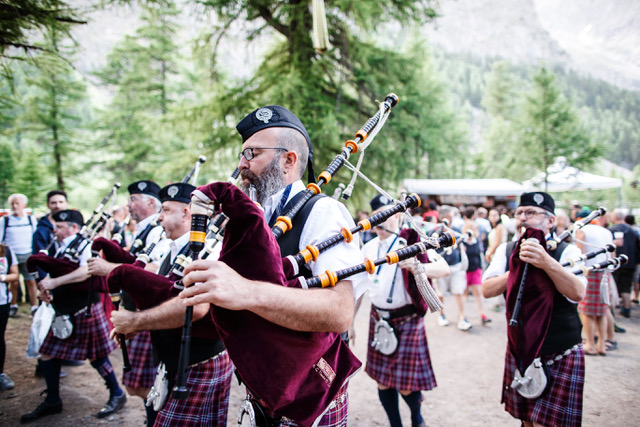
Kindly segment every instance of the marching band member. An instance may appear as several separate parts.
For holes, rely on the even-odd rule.
[[[579,257],[582,253],[575,245],[562,242],[553,250],[548,252],[545,241],[555,224],[554,201],[549,194],[542,192],[523,193],[515,215],[518,229],[525,226],[525,231],[519,241],[514,244],[504,243],[497,249],[483,277],[483,295],[488,298],[506,293],[506,307],[507,319],[511,319],[508,328],[508,347],[506,353],[502,397],[505,408],[513,417],[521,420],[525,426],[581,426],[584,380],[584,354],[581,342],[581,326],[576,306],[585,296],[586,280],[573,274],[570,267],[566,269],[560,265],[569,259]]]
[[[90,277],[86,263],[91,254],[91,247],[87,245],[79,258],[79,267],[71,272],[55,278],[48,276],[40,281],[41,292],[40,298],[53,304],[56,314],[56,318],[40,349],[42,371],[47,387],[47,397],[35,410],[21,416],[21,422],[30,422],[47,415],[60,413],[63,408],[59,390],[60,360],[90,360],[92,365],[104,379],[110,394],[108,402],[97,414],[97,418],[104,418],[120,410],[126,402],[126,395],[119,385],[108,356],[117,346],[109,340],[108,322],[96,291],[91,293],[90,316],[87,316],[87,287],[82,285],[86,283]],[[56,254],[61,254],[74,239],[84,223],[82,214],[75,210],[62,210],[52,214],[55,225],[55,237],[60,246]],[[61,327],[57,327],[56,322],[59,318]]]
[[[137,222],[132,246],[130,251],[134,256],[161,236],[162,228],[158,221],[161,204],[159,197],[160,187],[153,181],[144,180],[131,183],[128,187],[129,194],[128,207],[131,218]],[[131,365],[131,371],[123,372],[122,381],[130,395],[138,396],[145,400],[154,382],[155,369],[150,335],[148,331],[141,331],[128,342],[128,352]],[[88,260],[88,270],[91,275],[106,277],[115,267],[121,264],[99,257],[93,257]],[[168,242],[162,238],[156,245],[150,256],[150,261],[145,268],[155,272],[158,267],[160,257],[168,251]],[[135,311],[136,307],[128,296],[124,292],[123,297],[124,308],[131,311]],[[151,406],[145,406],[148,425],[152,425],[156,414]],[[123,240],[125,236],[120,236]]]
[[[231,310],[247,310],[274,324],[296,331],[317,332],[334,343],[341,339],[339,334],[348,330],[354,314],[354,302],[365,291],[369,281],[362,275],[338,282],[335,287],[315,289],[302,289],[277,285],[269,282],[248,280],[226,264],[207,259],[193,262],[185,270],[184,286],[200,283],[187,289],[181,295],[189,305],[205,302]],[[243,140],[242,150],[239,155],[241,176],[239,187],[249,195],[252,187],[257,190],[257,201],[263,206],[265,219],[271,225],[294,205],[306,188],[301,179],[306,168],[312,177],[312,147],[307,131],[297,116],[283,107],[272,105],[255,110],[244,118],[236,127]],[[293,227],[277,241],[282,256],[296,254],[308,245],[317,243],[340,232],[341,227],[349,229],[354,226],[353,219],[344,206],[331,197],[313,197],[293,220]],[[305,276],[316,275],[330,269],[349,267],[361,261],[358,238],[349,243],[343,242],[320,254],[317,260],[308,263],[302,269]],[[344,383],[336,396],[316,421],[321,426],[346,426],[348,402],[346,390],[348,383]],[[278,418],[270,421],[271,425],[297,425],[294,420]],[[330,367],[325,364],[326,381],[331,381]],[[264,372],[264,383],[269,383],[269,372]],[[253,398],[252,405],[260,404]]]
[[[155,426],[226,426],[228,404],[233,366],[212,324],[210,325],[208,339],[195,337],[191,340],[191,350],[190,367],[187,381],[190,391],[188,398],[182,400],[169,397],[168,402],[153,405],[161,408],[155,422]],[[113,336],[117,333],[128,334],[151,330],[151,342],[159,360],[166,367],[167,377],[171,389],[176,375],[181,336],[181,327],[184,321],[185,308],[181,301],[174,297],[155,307],[134,312],[122,310],[112,312]],[[170,273],[178,255],[185,254],[188,247],[191,216],[189,205],[191,192],[196,188],[190,184],[176,183],[165,187],[159,191],[162,208],[158,219],[165,231],[170,249],[160,262],[159,275],[165,276]],[[194,309],[194,322],[204,318],[209,310],[209,304],[202,304]],[[140,286],[154,287],[154,283],[141,283]]]
[[[428,307],[418,292],[413,275],[414,262],[404,261],[398,264],[377,266],[374,276],[373,285],[370,291],[372,304],[369,325],[369,342],[373,344],[368,346],[366,371],[378,384],[378,396],[387,414],[391,427],[402,426],[398,404],[398,391],[410,408],[412,426],[425,426],[420,410],[422,399],[421,390],[430,390],[436,387],[435,376],[431,364],[423,316],[425,315]],[[417,240],[417,232],[409,229],[400,230],[400,212],[389,218],[385,223],[372,229],[377,236],[366,244],[361,251],[366,257],[373,260],[383,257],[388,253],[407,245],[409,236],[413,235],[413,240]],[[449,274],[449,265],[431,248],[424,256],[419,256],[429,277],[443,277]],[[397,338],[396,348],[383,346],[374,346],[380,327],[394,334]],[[373,215],[393,206],[390,200],[379,193],[370,203]]]

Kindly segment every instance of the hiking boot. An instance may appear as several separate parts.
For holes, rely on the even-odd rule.
[[[14,388],[14,383],[11,378],[7,375],[3,373],[1,374],[0,375],[0,390],[9,390]]]

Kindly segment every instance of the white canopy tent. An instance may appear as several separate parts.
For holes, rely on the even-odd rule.
[[[523,182],[523,186],[529,191],[538,190],[550,192],[580,191],[587,190],[595,190],[621,188],[623,184],[621,179],[606,177],[593,174],[582,171],[574,167],[566,166],[561,169],[557,167],[557,162],[548,168],[549,173],[545,187],[545,174],[542,172],[529,180]]]
[[[564,157],[558,157],[553,165],[549,166],[547,170],[548,174],[546,184],[545,181],[545,173],[541,172],[532,178],[524,182],[523,185],[527,191],[565,192],[568,191],[584,191],[610,189],[617,189],[618,203],[620,204],[622,195],[621,190],[623,183],[621,179],[601,176],[582,171],[574,167],[570,166]]]
[[[403,187],[410,193],[416,193],[422,196],[433,195],[451,195],[474,196],[498,196],[502,197],[513,196],[518,196],[526,191],[523,186],[516,182],[506,179],[403,179]]]

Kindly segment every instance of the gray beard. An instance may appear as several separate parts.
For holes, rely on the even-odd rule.
[[[285,187],[284,174],[279,163],[278,158],[274,158],[270,164],[266,168],[260,176],[256,176],[253,172],[246,170],[241,173],[242,180],[238,186],[245,194],[250,195],[249,190],[252,184],[255,187],[257,202],[262,205],[272,196],[281,190]],[[249,179],[250,183],[245,183],[244,179]]]

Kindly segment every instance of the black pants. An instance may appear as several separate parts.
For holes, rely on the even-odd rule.
[[[10,304],[9,303],[0,305],[0,373],[4,373],[4,365],[6,352],[5,333],[8,321],[10,309]]]

